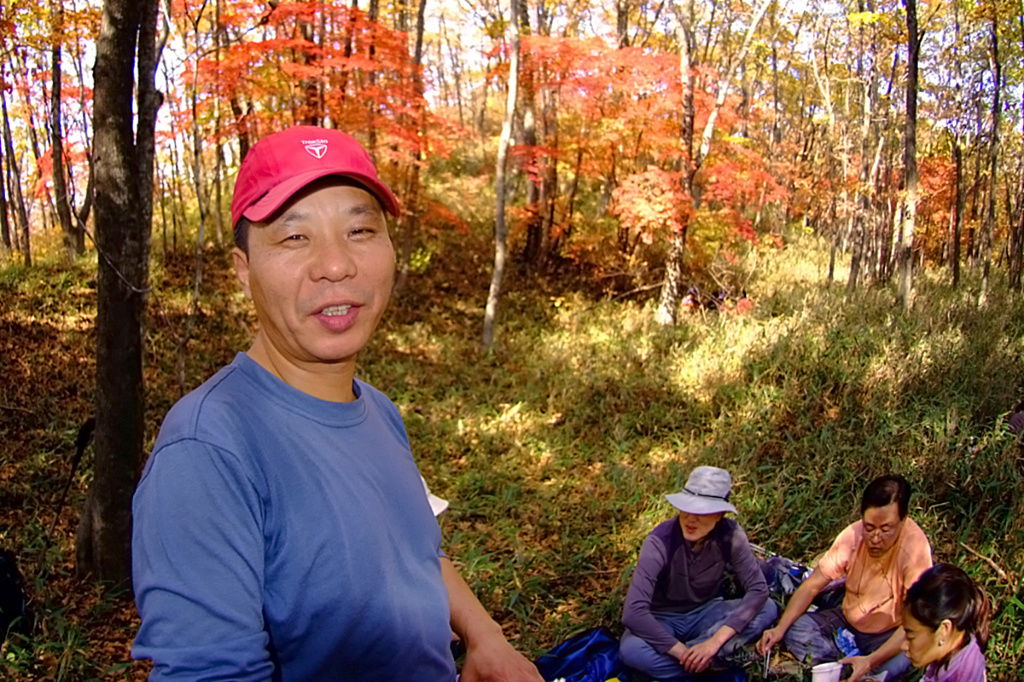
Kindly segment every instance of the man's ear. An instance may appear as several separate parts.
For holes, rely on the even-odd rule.
[[[248,256],[240,247],[235,247],[232,251],[232,258],[234,265],[236,275],[246,298],[251,300],[252,296],[249,284],[249,271]]]

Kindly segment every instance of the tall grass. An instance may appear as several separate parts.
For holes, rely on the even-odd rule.
[[[443,523],[450,554],[464,565],[474,587],[525,649],[539,652],[574,631],[601,623],[616,629],[632,563],[647,531],[674,512],[662,495],[679,490],[693,466],[712,463],[733,472],[739,519],[754,542],[800,561],[812,562],[846,524],[856,519],[861,490],[873,476],[892,471],[906,475],[917,488],[911,511],[933,541],[936,559],[961,564],[991,592],[997,607],[991,654],[992,679],[1015,679],[1024,640],[1021,587],[1024,460],[1016,440],[1005,432],[1004,415],[1024,394],[1024,311],[1000,286],[982,309],[970,284],[955,293],[936,275],[919,274],[914,310],[903,315],[888,288],[863,288],[847,299],[842,284],[827,285],[822,274],[826,253],[811,239],[795,242],[753,278],[747,288],[757,307],[750,314],[692,314],[674,329],[654,325],[652,303],[595,301],[581,295],[541,297],[520,290],[508,293],[499,349],[489,357],[478,353],[479,304],[463,301],[419,311],[406,300],[363,363],[362,374],[390,394],[403,411],[416,455],[433,488],[453,503]]]

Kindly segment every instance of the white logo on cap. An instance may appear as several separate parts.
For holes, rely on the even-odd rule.
[[[322,139],[305,141],[304,139],[303,144],[307,152],[318,159],[322,159],[327,150],[327,141]]]

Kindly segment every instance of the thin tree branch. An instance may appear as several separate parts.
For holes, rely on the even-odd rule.
[[[1000,579],[1009,584],[1013,582],[1007,572],[998,565],[995,561],[979,552],[963,542],[959,542],[960,546],[978,558],[989,564],[998,575]]]

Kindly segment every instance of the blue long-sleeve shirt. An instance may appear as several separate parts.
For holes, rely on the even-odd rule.
[[[441,532],[430,510],[399,413],[385,395],[356,380],[354,403],[334,403],[316,399],[281,382],[243,353],[233,362],[176,405],[166,418],[134,499],[133,581],[141,623],[132,656],[154,660],[151,680],[322,680],[451,682],[455,677],[447,596],[439,564]]]

